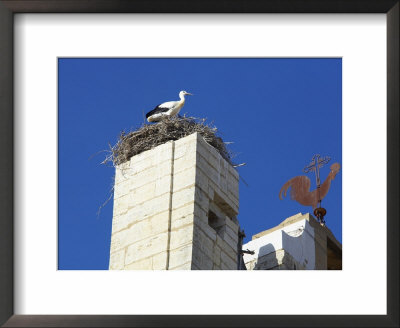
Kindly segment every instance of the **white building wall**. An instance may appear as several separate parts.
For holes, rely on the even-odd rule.
[[[253,240],[243,245],[243,249],[253,250],[256,254],[244,254],[244,259],[247,269],[256,269],[261,267],[264,269],[284,268],[289,270],[294,268],[287,267],[288,263],[295,264],[297,269],[315,269],[315,241],[314,228],[310,225],[308,220],[305,218],[285,226]],[[285,259],[289,262],[285,264]]]

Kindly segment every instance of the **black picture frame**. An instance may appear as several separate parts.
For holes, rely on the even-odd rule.
[[[157,326],[193,327],[203,326],[254,327],[399,327],[399,154],[399,15],[400,7],[399,0],[192,0],[61,0],[29,0],[25,1],[13,0],[0,0],[0,202],[0,323],[5,327],[150,327]],[[230,316],[224,315],[202,316],[175,315],[171,316],[143,315],[14,315],[13,281],[13,226],[14,204],[13,135],[18,132],[14,129],[13,94],[13,20],[15,13],[385,13],[387,17],[387,315],[370,315],[366,316],[350,315],[321,315],[291,316],[272,315]]]

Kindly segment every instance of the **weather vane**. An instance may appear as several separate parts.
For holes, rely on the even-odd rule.
[[[285,197],[288,189],[291,188],[290,193],[291,198],[303,205],[308,206],[312,206],[314,210],[314,214],[323,227],[325,224],[324,216],[326,215],[326,209],[321,207],[321,201],[327,194],[330,188],[331,182],[339,171],[340,167],[340,163],[335,163],[330,166],[331,171],[325,181],[324,181],[321,186],[319,170],[321,168],[330,161],[330,157],[327,156],[323,158],[318,154],[313,156],[311,163],[302,170],[306,173],[313,171],[315,172],[317,189],[310,191],[311,181],[307,176],[296,176],[284,184],[279,193],[279,198],[282,199],[282,194],[283,192]]]

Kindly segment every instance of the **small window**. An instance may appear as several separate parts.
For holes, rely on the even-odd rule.
[[[221,218],[218,217],[214,212],[210,211],[208,213],[208,222],[209,226],[213,228],[217,233],[219,235],[222,237],[225,230],[225,220]]]

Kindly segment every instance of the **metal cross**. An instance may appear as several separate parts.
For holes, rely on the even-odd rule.
[[[314,155],[310,164],[305,167],[304,166],[303,172],[308,173],[312,171],[315,171],[316,177],[316,183],[318,191],[318,200],[319,204],[321,204],[320,193],[320,180],[319,169],[329,162],[331,158],[328,156],[321,158],[320,154],[315,154],[317,155]]]

